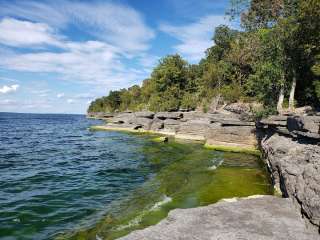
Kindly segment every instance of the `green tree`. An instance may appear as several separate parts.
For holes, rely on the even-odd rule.
[[[153,71],[150,78],[149,83],[152,87],[153,92],[150,97],[149,104],[150,109],[155,111],[159,110],[163,111],[176,110],[179,108],[181,100],[185,91],[188,86],[188,65],[186,61],[176,54],[177,55],[170,55],[160,60],[159,64]]]

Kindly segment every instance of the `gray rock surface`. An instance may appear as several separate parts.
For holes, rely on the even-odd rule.
[[[151,126],[151,130],[156,131],[158,131],[164,128],[164,121],[158,118],[154,118],[154,119]]]
[[[243,121],[240,114],[228,113],[203,113],[194,111],[192,112],[160,112],[155,114],[152,112],[146,112],[124,113],[120,113],[108,120],[109,124],[116,124],[120,128],[139,129],[150,130],[164,134],[174,135],[178,138],[206,141],[207,144],[222,145],[228,142],[228,146],[245,147],[253,147],[257,144],[254,130],[255,126],[255,122],[251,121]]]
[[[155,225],[142,230],[137,230],[120,239],[122,240],[241,240],[312,240],[319,239],[319,235],[306,227],[304,220],[300,216],[299,212],[295,208],[290,199],[279,198],[272,196],[262,196],[264,197],[242,199],[230,202],[222,201],[208,206],[189,209],[178,209],[171,211],[166,219]]]
[[[216,126],[213,128],[208,129],[208,130],[205,135],[208,144],[219,142],[230,143],[238,144],[246,146],[254,146],[256,143],[255,131],[255,127],[249,126],[236,126],[232,125],[234,126]]]
[[[182,122],[179,126],[177,133],[177,134],[194,136],[198,136],[203,138],[204,139],[206,134],[208,130],[212,125],[209,119],[203,119],[201,120],[191,120],[184,122]]]
[[[262,119],[259,123],[263,125],[276,126],[282,126],[286,127],[287,125],[287,117],[285,116],[272,116],[266,119]]]
[[[148,118],[153,119],[153,118],[155,114],[154,112],[147,111],[144,111],[140,112],[135,112],[135,116],[141,118]]]
[[[320,132],[320,117],[318,116],[291,116],[293,117],[288,117],[287,122],[287,126],[289,131],[293,131],[294,130],[308,132],[319,134]]]
[[[141,125],[142,128],[146,130],[150,130],[152,122],[153,122],[153,120],[149,118],[139,117],[133,117],[127,122],[130,124]]]
[[[109,121],[112,123],[117,124],[126,123],[126,124],[130,122],[132,119],[133,118],[135,117],[133,113],[120,113],[116,115]]]
[[[168,119],[181,119],[183,117],[183,113],[181,112],[159,112],[155,114],[155,118],[158,118],[163,120]]]
[[[274,134],[262,140],[261,145],[264,151],[275,187],[286,197],[290,197],[295,200],[296,204],[301,207],[303,213],[311,222],[319,227],[320,225],[320,146],[312,144],[308,144],[300,143],[291,138],[285,137],[278,134]]]

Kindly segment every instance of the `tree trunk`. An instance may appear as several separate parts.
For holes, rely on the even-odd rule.
[[[296,81],[297,83],[296,78],[296,76],[294,75],[292,80],[291,91],[290,89],[289,104],[289,110],[293,111],[295,107],[295,97]]]
[[[279,114],[282,114],[283,107],[284,95],[284,84],[281,84],[280,89],[280,90],[277,106],[277,110]]]

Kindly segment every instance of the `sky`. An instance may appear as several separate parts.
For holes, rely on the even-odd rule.
[[[163,56],[170,54],[179,54],[191,63],[197,63],[204,55],[204,51],[213,44],[212,39],[214,28],[222,24],[233,26],[225,16],[225,12],[229,7],[229,0],[120,0],[88,1],[54,0],[50,1],[6,0],[0,0],[0,112],[64,113],[85,113],[88,106],[93,99],[106,95],[109,91],[128,87],[135,84],[139,84],[150,75],[152,69]]]

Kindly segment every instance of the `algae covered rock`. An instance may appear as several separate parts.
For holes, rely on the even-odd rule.
[[[167,142],[168,142],[168,137],[164,136],[159,137],[155,138],[152,140],[155,142],[164,142],[162,143]]]

